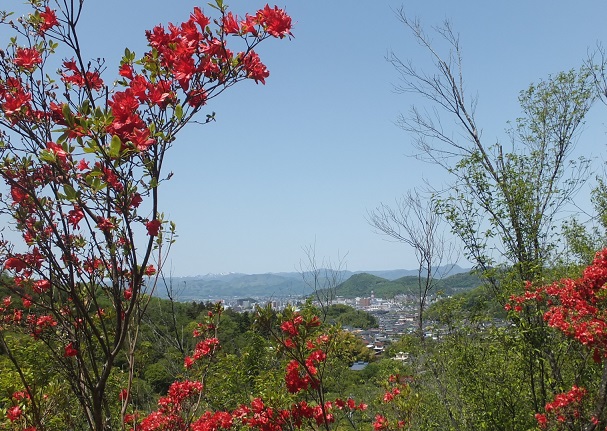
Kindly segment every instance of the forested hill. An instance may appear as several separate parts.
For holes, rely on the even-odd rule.
[[[389,280],[367,273],[353,274],[350,278],[338,286],[334,291],[337,296],[348,298],[363,297],[369,297],[372,291],[376,297],[388,299],[400,294],[415,294],[418,288],[418,277],[414,276],[407,276],[394,280]],[[482,284],[481,280],[475,275],[468,272],[456,274],[445,278],[436,280],[436,285],[434,292],[441,291],[448,295],[472,289]]]

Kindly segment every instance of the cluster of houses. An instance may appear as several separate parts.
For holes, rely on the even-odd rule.
[[[405,334],[412,333],[417,330],[417,302],[415,297],[411,295],[398,295],[392,299],[377,298],[372,291],[369,297],[346,298],[338,297],[333,300],[331,304],[343,304],[367,312],[377,318],[379,324],[377,328],[364,329],[347,327],[343,328],[351,332],[362,339],[368,348],[374,351],[377,356],[381,356],[388,345],[399,340]],[[301,299],[289,298],[274,298],[267,300],[249,298],[230,301],[224,301],[224,305],[238,311],[252,311],[256,305],[270,303],[273,308],[280,310],[289,305],[301,303]],[[403,362],[409,360],[406,352],[398,352],[393,359]],[[357,362],[352,365],[353,370],[362,369],[368,364],[364,362]]]

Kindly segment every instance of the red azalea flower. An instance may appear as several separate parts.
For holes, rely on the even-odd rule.
[[[32,99],[31,94],[26,92],[21,88],[14,88],[12,93],[6,94],[4,102],[2,105],[2,109],[7,117],[11,117],[16,114],[23,113],[27,113],[30,109],[29,103]],[[16,124],[17,118],[10,118],[12,122]]]
[[[38,280],[32,284],[32,288],[34,292],[39,294],[44,292],[48,290],[51,286],[50,281],[48,280]]]
[[[34,316],[31,317],[36,321],[31,322],[35,325],[36,326],[37,326],[39,330],[49,328],[53,328],[58,325],[57,324],[57,323],[53,317],[54,316],[44,315],[46,316],[41,316],[37,318]]]
[[[35,68],[42,63],[42,58],[40,52],[35,48],[17,48],[13,61],[15,65],[24,69],[31,71]]]
[[[203,357],[209,356],[211,354],[219,347],[219,340],[216,338],[207,338],[196,345],[194,352],[193,359],[197,360]]]
[[[257,25],[259,24],[257,16],[252,16],[248,14],[246,14],[245,19],[241,21],[240,26],[241,26],[241,30],[243,34],[249,33],[254,36],[258,35]]]
[[[133,74],[134,72],[133,68],[130,64],[126,63],[125,63],[120,66],[119,71],[120,76],[130,79],[128,80],[132,80],[134,76]]]
[[[321,350],[316,350],[309,355],[307,359],[308,360],[312,362],[317,364],[326,360],[327,356],[325,352]]]
[[[198,29],[194,20],[190,19],[189,21],[182,23],[178,32],[179,44],[175,53],[179,55],[190,55],[195,52],[197,43],[202,39],[202,33]]]
[[[287,388],[290,393],[297,393],[300,391],[308,388],[310,383],[310,379],[308,375],[300,372],[300,367],[299,363],[295,360],[291,360],[286,368],[285,377],[285,381]]]
[[[140,151],[144,151],[156,142],[155,140],[150,137],[150,131],[146,126],[141,129],[135,129],[130,135],[128,140]]]
[[[72,357],[77,355],[78,353],[77,349],[74,348],[72,343],[71,342],[66,346],[65,347],[64,352],[64,356],[67,357]]]
[[[115,227],[113,223],[110,219],[101,217],[98,217],[97,222],[97,227],[102,231],[106,233],[111,231],[111,230],[115,229]]]
[[[383,399],[384,402],[389,402],[393,400],[394,398],[394,394],[391,392],[389,391],[385,393]]]
[[[252,400],[251,405],[252,409],[254,413],[261,413],[265,407],[262,399],[260,398],[256,398]]]
[[[88,71],[83,74],[76,64],[75,60],[64,60],[63,66],[64,70],[61,74],[63,83],[72,84],[82,88],[87,86],[94,90],[99,90],[103,88],[104,84],[98,71]]]
[[[189,56],[187,57],[182,57],[173,63],[173,70],[174,76],[177,81],[181,87],[184,91],[188,91],[190,83],[190,80],[196,71],[196,66],[193,58]]]
[[[85,159],[81,159],[78,164],[77,167],[79,171],[84,171],[90,169],[90,167],[88,163]]]
[[[119,399],[120,401],[124,401],[128,399],[128,390],[123,388],[119,393]]]
[[[137,75],[132,78],[128,91],[129,95],[131,94],[141,103],[145,103],[148,101],[148,97],[147,93],[149,88],[153,86],[147,79],[144,75]]]
[[[388,428],[388,423],[387,419],[383,416],[379,414],[377,414],[375,418],[375,421],[373,425],[374,426],[374,430],[377,431],[383,430]]]
[[[171,84],[167,81],[160,80],[154,84],[149,83],[147,86],[148,94],[147,99],[152,103],[163,109],[170,103],[174,103],[176,98],[174,93],[171,88]]]
[[[20,272],[26,269],[26,264],[24,260],[18,257],[11,257],[6,260],[4,266],[7,269],[12,269],[16,272]]]
[[[205,31],[206,27],[210,24],[210,19],[202,13],[202,11],[199,7],[195,7],[193,12],[190,17],[190,19],[194,22],[199,25],[202,31]]]
[[[291,31],[292,21],[290,16],[288,16],[284,10],[280,9],[276,6],[272,9],[267,3],[264,9],[258,10],[257,16],[258,20],[264,27],[267,33],[275,37],[281,38],[292,35]]]
[[[24,201],[28,196],[26,192],[19,186],[15,185],[14,185],[12,186],[11,187],[11,196],[13,200],[16,204],[18,204]]]
[[[44,33],[53,27],[59,25],[55,11],[51,9],[47,6],[44,12],[40,12],[40,17],[42,20],[38,30],[40,34]]]
[[[140,204],[141,204],[143,200],[140,194],[139,193],[135,193],[131,199],[130,203],[130,207],[133,208],[138,208]]]
[[[547,419],[546,415],[538,413],[535,414],[535,419],[537,420],[538,424],[538,425],[541,429],[545,429],[547,426]]]
[[[28,392],[24,391],[18,391],[13,393],[12,398],[16,399],[17,400],[25,400],[30,399],[30,396]]]
[[[205,104],[208,96],[206,91],[203,89],[200,89],[196,90],[190,90],[187,101],[189,105],[195,108],[197,108]]]
[[[185,381],[177,382],[172,383],[168,391],[167,396],[173,404],[178,404],[190,397],[195,396],[201,392],[203,388],[202,382],[196,381],[189,381]]]
[[[233,12],[229,12],[223,16],[222,21],[222,28],[224,33],[229,34],[236,34],[240,33],[240,28],[238,22],[238,18],[231,13]]]
[[[149,236],[158,236],[161,225],[160,221],[156,219],[157,220],[152,220],[147,222],[146,224],[146,228]]]
[[[15,406],[8,409],[6,414],[8,418],[11,422],[13,422],[20,418],[22,414],[22,412],[19,406]]]
[[[184,360],[184,367],[187,369],[191,368],[193,365],[195,361],[189,356],[187,356]]]
[[[292,336],[294,336],[298,335],[298,326],[294,322],[289,320],[282,323],[280,327],[282,331]]]
[[[72,225],[74,229],[75,229],[79,228],[78,223],[84,218],[84,214],[83,210],[77,207],[73,208],[75,209],[69,211],[68,216],[68,223]]]
[[[254,51],[250,51],[250,52],[243,56],[242,57],[242,62],[245,69],[247,73],[247,77],[254,79],[256,83],[260,82],[265,85],[265,78],[269,77],[269,72],[266,67],[261,61],[258,55]]]
[[[47,145],[47,150],[48,150],[54,154],[60,161],[64,162],[67,160],[68,154],[63,148],[62,146],[57,144],[53,142],[48,142]]]

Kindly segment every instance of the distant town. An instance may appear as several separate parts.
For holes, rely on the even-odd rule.
[[[387,345],[400,339],[404,334],[413,333],[416,328],[416,317],[418,313],[416,298],[412,295],[398,295],[391,299],[377,298],[373,292],[367,297],[346,298],[338,296],[331,301],[331,305],[341,304],[350,306],[358,310],[366,311],[378,320],[378,327],[364,330],[360,328],[345,327],[344,329],[355,334],[364,340],[367,346],[378,355],[382,353]],[[269,303],[275,310],[281,310],[290,305],[297,307],[303,304],[305,298],[250,298],[246,299],[222,300],[224,307],[240,312],[253,312],[256,306],[263,306]],[[433,336],[433,326],[428,326],[426,335]],[[432,295],[430,302],[434,301],[436,297]],[[318,306],[322,305],[317,301],[313,301]]]
[[[389,344],[399,340],[403,335],[413,333],[417,330],[418,298],[416,291],[418,282],[417,271],[407,270],[376,271],[374,272],[343,272],[338,284],[332,286],[330,305],[346,305],[370,314],[377,319],[378,327],[365,329],[353,327],[343,328],[363,339],[367,347],[375,351],[376,355],[381,355]],[[238,312],[253,312],[257,306],[271,305],[275,309],[279,311],[290,305],[300,307],[310,298],[318,307],[322,306],[316,298],[323,296],[323,288],[330,285],[324,280],[319,280],[318,289],[314,290],[305,280],[300,272],[249,275],[245,274],[212,274],[197,277],[173,279],[157,290],[156,295],[162,297],[171,297],[181,302],[200,301],[222,302],[225,308]],[[443,279],[439,280],[436,287],[426,298],[426,308],[440,297],[448,296],[454,293],[469,290],[479,285],[481,281],[467,270],[456,266],[450,266],[451,270]],[[425,336],[436,338],[445,330],[429,320],[424,328]]]

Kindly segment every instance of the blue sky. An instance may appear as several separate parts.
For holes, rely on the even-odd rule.
[[[318,258],[344,256],[348,270],[412,269],[416,263],[410,249],[375,234],[365,219],[367,211],[384,202],[388,203],[425,180],[435,185],[445,184],[449,179],[438,168],[412,159],[411,137],[394,125],[396,117],[418,101],[409,95],[395,94],[391,87],[399,78],[384,56],[390,50],[422,67],[430,68],[429,58],[397,19],[393,10],[402,6],[401,1],[284,0],[280,4],[294,19],[294,40],[271,41],[259,50],[271,73],[266,86],[243,82],[207,106],[217,113],[217,122],[206,126],[193,125],[181,133],[173,149],[168,166],[175,174],[163,190],[162,209],[177,225],[179,236],[170,256],[172,275],[191,275],[221,272],[265,273],[295,270],[305,256],[301,248],[315,243]],[[464,74],[469,95],[478,95],[477,121],[487,142],[503,139],[506,121],[517,118],[517,93],[533,82],[559,71],[579,67],[597,41],[607,42],[607,2],[596,0],[582,2],[513,0],[508,2],[415,0],[406,2],[404,7],[410,17],[419,17],[428,28],[448,18],[459,33],[464,54]],[[89,57],[106,57],[111,70],[126,45],[140,54],[144,51],[144,30],[161,23],[185,21],[194,6],[207,4],[188,0],[173,2],[154,0],[105,1],[86,4],[80,35]],[[582,152],[599,156],[605,151],[604,107],[596,105],[579,144]],[[230,8],[240,15],[264,6],[264,2],[231,0]]]

